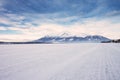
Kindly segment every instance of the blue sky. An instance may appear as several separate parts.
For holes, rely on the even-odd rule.
[[[3,41],[22,41],[33,40],[41,37],[47,35],[57,35],[62,33],[67,32],[74,35],[79,35],[81,36],[82,34],[95,35],[101,35],[105,36],[109,38],[115,39],[120,38],[120,0],[0,0],[0,40]]]

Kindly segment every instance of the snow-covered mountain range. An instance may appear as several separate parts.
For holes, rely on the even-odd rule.
[[[74,35],[67,33],[63,33],[63,34],[49,35],[44,36],[36,40],[25,42],[0,42],[0,44],[47,44],[51,43],[49,44],[56,43],[98,43],[109,42],[112,40],[103,36],[97,35],[91,35],[83,34],[79,36],[78,35]]]
[[[48,35],[41,38],[37,40],[32,41],[35,42],[39,42],[43,43],[41,42],[46,43],[79,43],[79,42],[81,43],[84,42],[82,43],[87,42],[93,42],[91,43],[95,42],[93,43],[99,43],[105,41],[110,41],[110,39],[99,35],[91,35],[81,36],[83,37],[79,36],[73,35],[65,33],[62,34],[57,36],[53,36],[52,34],[52,36]]]

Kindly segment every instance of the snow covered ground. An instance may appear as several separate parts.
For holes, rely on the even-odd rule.
[[[100,43],[95,44],[89,43],[89,44],[82,43],[80,44],[38,44],[18,45],[0,45],[0,80],[120,80],[120,44],[98,44]]]

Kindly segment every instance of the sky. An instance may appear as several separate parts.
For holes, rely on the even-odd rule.
[[[111,39],[116,39],[120,38],[120,0],[0,0],[0,41],[29,41],[41,38],[42,37],[48,35],[58,35],[64,33],[69,33],[73,35],[81,36],[86,35],[101,35],[107,37]]]

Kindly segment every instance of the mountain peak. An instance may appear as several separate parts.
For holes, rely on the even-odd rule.
[[[67,37],[74,36],[72,34],[68,33],[66,33],[66,32],[59,35],[61,37]]]

